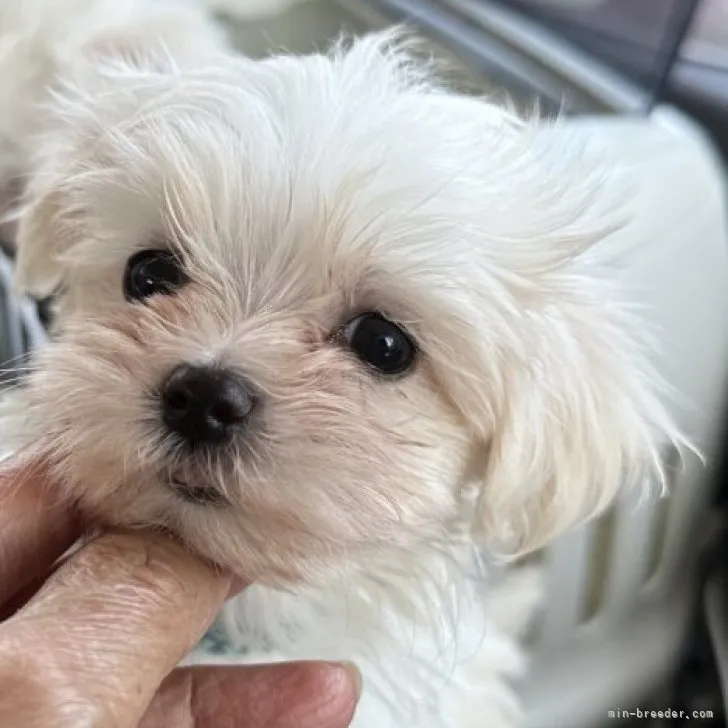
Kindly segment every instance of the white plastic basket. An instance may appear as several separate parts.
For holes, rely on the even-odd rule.
[[[634,253],[622,260],[624,281],[644,308],[645,315],[658,331],[661,348],[658,369],[681,397],[673,406],[675,419],[707,457],[708,467],[689,455],[681,466],[676,453],[668,448],[663,455],[670,478],[670,497],[638,500],[636,494],[627,494],[601,519],[573,530],[546,552],[548,598],[537,641],[535,664],[524,690],[529,713],[528,728],[584,728],[609,724],[610,711],[626,710],[648,699],[675,669],[694,596],[695,563],[708,528],[707,507],[714,474],[710,459],[723,433],[728,367],[728,236],[725,171],[712,146],[690,121],[671,109],[658,109],[649,120],[611,117],[570,119],[557,134],[583,135],[605,146],[610,157],[633,168],[629,177],[633,222],[615,237],[615,244],[634,246]]]

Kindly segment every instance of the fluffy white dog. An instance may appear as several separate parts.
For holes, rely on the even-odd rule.
[[[603,267],[602,242],[614,228],[612,200],[602,193],[602,170],[581,148],[553,147],[505,108],[448,93],[393,33],[365,37],[321,55],[250,61],[226,50],[223,36],[198,7],[150,0],[5,0],[0,7],[0,177],[6,190],[21,188],[22,204],[16,208],[19,287],[38,296],[56,295],[57,322],[52,343],[37,355],[25,386],[15,391],[3,423],[17,453],[45,462],[69,498],[98,523],[128,527],[164,527],[208,557],[258,584],[230,605],[221,622],[242,661],[319,657],[352,660],[364,671],[365,693],[355,723],[364,728],[494,728],[518,724],[518,707],[507,683],[522,667],[516,638],[537,597],[530,574],[517,571],[501,586],[489,586],[480,553],[513,554],[536,549],[567,527],[605,508],[622,484],[661,477],[657,445],[678,438],[655,392],[658,380],[646,362],[638,323],[614,295]]]

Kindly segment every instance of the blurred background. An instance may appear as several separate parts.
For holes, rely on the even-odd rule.
[[[530,639],[534,657],[533,670],[521,689],[528,709],[527,728],[585,728],[615,725],[668,726],[725,725],[728,687],[728,531],[725,526],[728,497],[726,386],[728,371],[728,266],[726,262],[726,160],[728,156],[728,0],[311,0],[295,3],[283,15],[249,23],[231,22],[231,29],[243,53],[259,57],[279,50],[305,52],[324,48],[343,32],[359,33],[401,22],[414,26],[429,42],[428,51],[445,62],[451,83],[465,92],[507,98],[529,110],[537,100],[544,117],[566,116],[565,134],[588,132],[603,139],[616,156],[637,161],[646,172],[633,206],[639,221],[632,231],[650,241],[650,251],[632,263],[632,279],[663,332],[663,374],[691,405],[676,409],[676,416],[707,456],[707,467],[668,448],[663,455],[672,497],[624,498],[600,520],[573,531],[541,556],[547,575],[547,602]],[[10,296],[8,261],[0,259],[0,356],[5,360],[39,344],[44,336],[33,304]],[[676,711],[667,718],[642,713]]]

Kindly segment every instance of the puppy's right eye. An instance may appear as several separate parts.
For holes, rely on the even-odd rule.
[[[127,263],[123,283],[125,297],[129,301],[142,301],[154,295],[169,295],[186,283],[188,279],[178,258],[168,250],[143,250],[130,257]]]
[[[375,312],[368,312],[357,317],[348,323],[343,330],[344,340],[361,361],[383,375],[396,375],[404,373],[414,364],[417,352],[416,344],[401,327]]]

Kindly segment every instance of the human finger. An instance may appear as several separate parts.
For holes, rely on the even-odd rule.
[[[165,680],[138,728],[243,728],[345,728],[352,720],[361,688],[361,678],[354,665],[311,662],[300,662],[260,666],[220,667],[194,667],[177,669]]]
[[[161,534],[107,534],[88,544],[61,566],[27,605],[0,627],[0,724],[51,726],[57,727],[85,725],[121,728],[135,728],[162,681],[209,627],[231,588],[231,579]]]
[[[80,535],[81,529],[78,519],[49,484],[42,466],[38,463],[7,464],[0,471],[0,608],[49,569],[53,562],[69,548]]]

